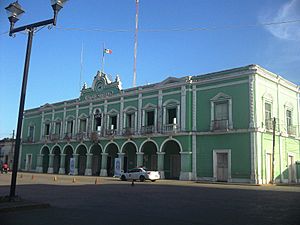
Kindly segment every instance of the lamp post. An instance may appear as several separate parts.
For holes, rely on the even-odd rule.
[[[16,33],[22,31],[28,31],[28,37],[27,46],[23,76],[22,86],[20,100],[18,119],[17,126],[16,139],[14,157],[13,162],[13,166],[9,198],[12,202],[16,197],[15,192],[16,186],[16,182],[18,166],[19,153],[21,141],[21,133],[23,116],[26,91],[30,58],[32,43],[34,31],[39,27],[49,25],[56,25],[57,15],[61,8],[62,10],[64,3],[68,0],[51,0],[51,5],[54,11],[54,15],[52,19],[50,19],[30,24],[16,28],[14,27],[15,23],[19,20],[19,16],[25,12],[17,1],[11,4],[5,8],[8,14],[8,18],[10,22],[10,26],[9,37]]]

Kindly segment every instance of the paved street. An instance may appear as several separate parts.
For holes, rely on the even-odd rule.
[[[18,178],[17,194],[25,199],[51,204],[51,208],[23,210],[0,213],[1,225],[49,225],[55,224],[78,225],[87,224],[108,225],[113,224],[132,225],[149,225],[153,224],[192,225],[196,224],[213,225],[257,224],[262,225],[268,224],[277,225],[300,225],[300,186],[261,186],[217,184],[207,184],[191,182],[161,180],[154,183],[150,182],[141,183],[136,181],[133,187],[130,182],[122,182],[113,178],[108,178],[80,177],[60,176],[24,173],[19,173]],[[0,196],[7,195],[9,191],[10,175],[0,175]]]

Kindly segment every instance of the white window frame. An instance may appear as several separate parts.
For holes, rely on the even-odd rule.
[[[233,129],[232,112],[232,97],[228,95],[221,92],[219,93],[211,99],[210,98],[211,106],[211,119],[210,130],[214,130],[214,121],[216,120],[215,117],[215,104],[219,102],[223,102],[227,101],[228,103],[228,129]]]
[[[174,99],[170,99],[166,101],[163,104],[163,125],[171,125],[167,123],[168,119],[168,114],[167,110],[169,109],[176,108],[176,125],[179,125],[180,123],[180,102]]]
[[[88,116],[85,114],[81,114],[78,118],[78,128],[77,133],[87,133],[88,131]],[[85,131],[81,131],[81,120],[85,120]]]

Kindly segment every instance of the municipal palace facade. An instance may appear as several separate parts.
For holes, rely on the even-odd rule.
[[[70,159],[75,158],[75,175],[114,176],[114,158],[121,158],[121,166],[124,171],[135,167],[144,166],[152,170],[158,170],[163,179],[195,180],[265,184],[271,182],[273,176],[276,182],[289,183],[300,182],[300,129],[299,98],[300,88],[282,77],[266,70],[256,64],[238,68],[196,76],[188,76],[180,78],[170,77],[158,83],[126,89],[121,89],[121,82],[118,75],[113,82],[102,71],[96,74],[91,87],[83,86],[79,98],[51,104],[46,104],[40,107],[26,110],[24,114],[19,170],[52,174],[70,174]]]

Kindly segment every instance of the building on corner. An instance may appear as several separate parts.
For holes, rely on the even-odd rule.
[[[83,86],[79,98],[51,104],[46,104],[40,107],[26,110],[24,114],[20,167],[21,170],[48,173],[68,174],[70,169],[70,158],[75,158],[75,175],[112,176],[114,172],[114,158],[121,158],[123,171],[140,165],[160,172],[162,179],[199,180],[229,182],[241,182],[263,184],[271,182],[273,171],[275,181],[287,183],[300,182],[300,143],[299,86],[257,65],[251,65],[238,68],[196,76],[188,76],[180,78],[170,77],[158,83],[126,89],[122,89],[119,77],[112,81],[104,73],[98,72],[95,76],[91,87]],[[273,146],[273,134],[275,137]]]

